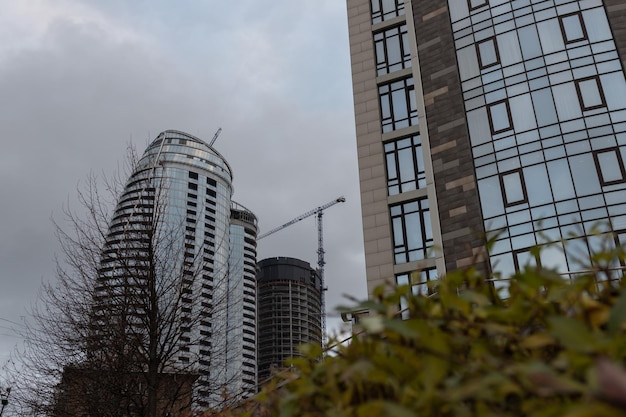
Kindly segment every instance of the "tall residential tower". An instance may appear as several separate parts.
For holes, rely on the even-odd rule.
[[[256,393],[256,292],[255,278],[257,222],[255,216],[247,209],[232,201],[232,171],[226,160],[213,148],[203,141],[183,132],[168,130],[158,135],[135,166],[116,207],[109,229],[100,267],[94,312],[93,354],[105,354],[110,347],[108,332],[121,330],[127,342],[129,333],[140,342],[123,347],[124,352],[135,350],[143,359],[152,350],[161,357],[159,373],[172,374],[191,374],[197,377],[193,397],[196,405],[202,408],[220,406],[225,398],[233,401]]]
[[[486,261],[478,264],[487,272],[509,273],[532,261],[556,269],[566,276],[577,270],[573,257],[592,252],[600,239],[593,236],[592,227],[603,221],[603,231],[615,231],[617,244],[626,228],[626,84],[623,73],[626,56],[626,6],[619,0],[347,0],[368,290],[385,281],[407,282],[410,272],[420,270],[424,280],[473,263],[484,250],[485,237],[501,231]],[[538,260],[528,249],[552,242]],[[564,252],[561,240],[567,240]]]

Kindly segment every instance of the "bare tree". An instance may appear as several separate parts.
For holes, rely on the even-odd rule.
[[[38,303],[32,308],[32,322],[27,322],[23,334],[27,344],[19,353],[18,380],[13,396],[20,415],[47,416],[66,416],[83,414],[93,416],[188,416],[199,397],[223,398],[225,402],[237,399],[235,394],[224,394],[229,376],[218,374],[225,371],[217,366],[211,377],[206,373],[211,365],[220,363],[220,349],[212,348],[212,339],[223,325],[238,325],[224,321],[229,274],[227,257],[221,260],[214,253],[229,253],[225,236],[213,236],[208,247],[203,245],[168,198],[168,178],[159,170],[137,170],[135,153],[131,150],[128,158],[131,177],[125,184],[118,176],[100,183],[95,176],[90,176],[77,195],[81,212],[65,209],[65,224],[54,223],[63,257],[56,261],[56,281],[43,284]]]

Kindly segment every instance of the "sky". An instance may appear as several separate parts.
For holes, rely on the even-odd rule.
[[[340,320],[333,307],[350,304],[345,295],[362,299],[366,297],[365,273],[345,2],[337,0],[237,0],[179,0],[175,2],[160,0],[0,0],[0,283],[0,388],[2,384],[2,367],[23,343],[14,329],[26,320],[42,283],[55,281],[55,256],[62,255],[54,234],[53,220],[63,220],[62,207],[76,208],[76,191],[89,174],[112,175],[123,162],[129,142],[141,152],[164,129],[185,131],[209,142],[219,127],[223,129],[214,147],[229,161],[234,173],[234,198],[257,215],[262,233],[343,195],[347,201],[327,209],[324,215],[325,272],[329,330],[338,329]],[[317,227],[314,215],[258,242],[258,260],[279,255],[298,258],[317,265]]]

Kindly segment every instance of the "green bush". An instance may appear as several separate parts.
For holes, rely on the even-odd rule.
[[[370,311],[349,343],[338,343],[321,361],[322,351],[312,346],[305,347],[306,357],[291,360],[291,369],[279,373],[248,406],[247,415],[272,416],[421,416],[485,416],[574,417],[621,416],[626,413],[626,374],[623,370],[626,357],[626,291],[622,291],[625,281],[599,281],[610,274],[601,265],[614,265],[613,258],[622,256],[620,251],[597,255],[587,273],[569,281],[549,269],[528,268],[510,278],[508,290],[496,291],[491,283],[472,268],[450,273],[443,279],[431,284],[431,296],[413,294],[409,286],[376,289],[372,300],[361,303],[357,308]],[[399,317],[398,306],[402,299],[407,308],[404,320]]]

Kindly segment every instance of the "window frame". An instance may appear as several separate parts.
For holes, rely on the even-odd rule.
[[[423,146],[420,134],[412,135],[394,139],[383,143],[383,148],[385,163],[385,171],[387,183],[387,191],[388,195],[396,195],[426,187],[426,175],[425,164],[423,156]],[[399,152],[406,149],[410,149],[412,158],[414,176],[413,180],[405,181],[401,178],[402,166]],[[390,177],[389,162],[389,158],[392,154],[395,172],[395,177]],[[399,147],[399,143],[405,140],[409,140],[409,146]],[[399,192],[393,193],[390,191],[392,187],[396,187]],[[392,144],[394,149],[388,150]],[[414,184],[413,188],[408,184]],[[418,154],[422,156],[421,161]]]
[[[563,38],[565,44],[567,45],[575,43],[586,40],[588,40],[588,34],[581,11],[574,12],[558,16],[559,25]],[[583,38],[568,39],[566,30],[564,20],[573,16],[577,16],[583,34]]]
[[[405,51],[404,45],[406,39],[408,42],[408,30],[406,22],[405,23],[381,30],[373,34],[374,48],[376,63],[377,76],[385,75],[407,68],[411,67],[411,54],[410,47]],[[389,50],[390,40],[394,42],[397,40],[400,53],[400,60],[392,64],[389,63]],[[377,44],[382,44],[383,52],[384,56],[382,60],[379,59]],[[399,66],[398,70],[391,68]]]
[[[500,58],[498,45],[497,40],[495,36],[481,40],[475,43],[476,52],[479,66],[480,70],[488,69],[495,66],[500,64]],[[480,50],[480,45],[487,43],[488,42],[492,42],[496,58],[495,62],[485,65],[483,63],[482,56]]]
[[[489,0],[484,0],[482,4],[476,6],[472,6],[472,0],[467,0],[468,6],[468,8],[470,12],[489,4]]]
[[[424,268],[419,270],[398,274],[395,275],[395,282],[397,286],[401,286],[406,285],[410,286],[411,292],[414,295],[430,296],[436,292],[428,286],[428,283],[438,280],[438,273],[437,269],[433,267],[434,268]],[[401,296],[398,306],[402,319],[408,319],[409,317],[408,311],[404,311],[407,307],[405,298]],[[412,282],[411,277],[414,274],[419,274],[420,278],[419,282],[416,283]],[[426,292],[422,293],[421,289],[426,287]],[[422,280],[424,273],[427,279]],[[400,282],[401,279],[407,282]]]
[[[490,130],[492,135],[496,135],[514,129],[512,115],[508,99],[504,99],[491,103],[487,104],[487,113]],[[507,128],[500,129],[496,131],[494,127],[494,123],[491,109],[501,104],[505,105],[506,112],[509,124]]]
[[[505,208],[512,207],[517,205],[524,204],[528,203],[528,194],[523,173],[522,169],[518,168],[504,172],[498,174],[502,197],[503,202]],[[508,201],[507,196],[504,179],[505,176],[514,174],[515,172],[519,177],[523,195],[523,199],[510,202]]]
[[[608,186],[622,183],[626,182],[626,171],[619,147],[613,147],[609,148],[605,148],[596,150],[592,152],[594,162],[599,180],[601,186]],[[605,181],[604,177],[602,173],[601,164],[599,158],[599,154],[612,152],[613,151],[616,157],[620,172],[622,178],[617,180]]]
[[[415,94],[415,86],[413,77],[407,77],[401,79],[395,80],[382,84],[378,85],[378,90],[381,126],[381,131],[384,133],[391,132],[411,126],[415,126],[419,124],[417,108],[417,98]],[[405,119],[396,119],[394,108],[394,91],[403,91],[404,103],[403,103],[407,116]],[[388,108],[383,109],[383,97],[386,97]],[[392,89],[393,86],[402,82],[402,88]],[[389,113],[389,117],[384,117],[385,110]],[[387,92],[380,92],[386,88]],[[412,105],[416,106],[413,109]]]
[[[400,264],[427,259],[428,251],[434,246],[434,238],[430,216],[430,208],[428,198],[420,198],[393,205],[389,207],[391,233],[393,244],[393,248],[394,264]],[[422,246],[413,248],[409,248],[409,242],[407,228],[407,217],[412,214],[417,214],[420,226],[420,235]],[[402,228],[402,243],[396,244],[397,237],[395,231],[394,220],[399,218]],[[404,207],[413,203],[417,203],[417,210],[408,212]],[[392,214],[392,209],[400,207],[400,214]],[[413,260],[412,255],[416,253],[421,255]],[[404,259],[400,261],[398,260],[400,256]],[[428,223],[426,220],[426,213],[428,216]]]
[[[521,267],[519,264],[518,255],[522,253],[527,253],[535,259],[536,264],[537,268],[541,268],[542,266],[540,255],[540,253],[532,254],[534,247],[529,247],[525,248],[519,249],[512,251],[513,262],[515,271],[521,271]]]
[[[404,0],[388,0],[394,3],[392,10],[385,12],[384,9],[385,4],[385,0],[370,0],[369,4],[370,8],[370,13],[372,24],[379,23],[405,14],[405,9]],[[375,3],[377,6],[378,11],[375,12]]]
[[[606,97],[605,97],[600,78],[598,75],[594,75],[587,77],[583,78],[574,80],[574,83],[576,91],[582,111],[588,111],[606,107],[607,106]],[[586,82],[594,80],[600,97],[601,103],[596,105],[590,106],[589,107],[585,106],[584,98],[580,84]]]

